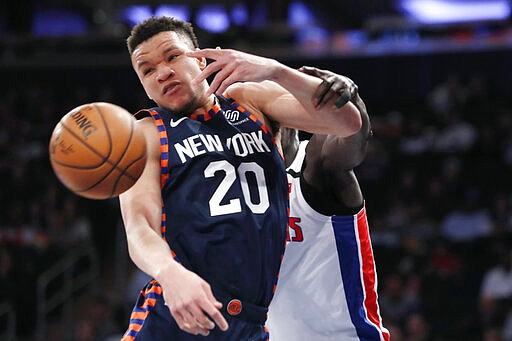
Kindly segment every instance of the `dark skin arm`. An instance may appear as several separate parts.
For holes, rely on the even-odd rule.
[[[302,67],[301,71],[318,77],[324,80],[320,85],[313,100],[318,102],[320,106],[327,105],[338,105],[344,101],[347,96],[346,89],[350,94],[350,100],[360,112],[362,120],[362,127],[356,134],[346,137],[341,137],[333,135],[320,135],[316,134],[312,136],[306,150],[305,168],[303,168],[301,184],[304,197],[315,210],[326,215],[343,214],[355,214],[363,205],[363,196],[353,169],[363,161],[366,154],[368,139],[371,135],[371,129],[369,117],[364,103],[358,93],[357,87],[351,80],[346,77],[335,74],[329,71]]]

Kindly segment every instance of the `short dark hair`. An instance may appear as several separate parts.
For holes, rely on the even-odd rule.
[[[160,17],[151,17],[136,25],[132,28],[130,36],[127,39],[127,45],[130,56],[138,45],[148,40],[154,36],[162,32],[171,31],[175,32],[179,35],[187,37],[190,41],[193,48],[199,48],[198,40],[194,32],[192,25],[188,22],[171,17],[162,16]]]

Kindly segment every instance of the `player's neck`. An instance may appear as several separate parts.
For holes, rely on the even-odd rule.
[[[195,114],[200,115],[207,113],[216,103],[218,106],[218,102],[216,97],[213,93],[202,102],[205,104],[202,104],[189,115],[190,116]]]

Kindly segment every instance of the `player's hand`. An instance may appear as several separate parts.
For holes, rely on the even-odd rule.
[[[210,76],[216,73],[210,85],[207,95],[214,93],[221,94],[233,83],[249,81],[258,82],[265,80],[270,79],[274,76],[274,66],[279,63],[275,60],[250,54],[235,50],[218,48],[214,49],[207,48],[190,52],[186,52],[186,56],[200,58],[202,57],[213,60],[194,80],[194,83],[199,84]]]
[[[322,79],[322,83],[317,88],[313,96],[312,100],[314,104],[318,109],[322,107],[326,104],[335,99],[335,107],[340,108],[350,100],[356,97],[358,89],[356,84],[349,78],[329,71],[307,66],[303,66],[298,70],[302,72]]]
[[[180,328],[189,333],[196,335],[200,334],[206,336],[217,325],[220,329],[224,331],[228,329],[228,324],[220,311],[222,304],[216,300],[212,293],[210,285],[196,274],[179,265],[169,270],[167,274],[163,273],[159,281],[162,286],[163,290],[164,299],[173,317]]]

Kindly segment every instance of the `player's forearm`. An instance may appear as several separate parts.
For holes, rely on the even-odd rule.
[[[360,96],[356,94],[354,98],[350,100],[355,103],[360,113],[362,124],[361,129],[354,135],[347,137],[342,137],[337,134],[336,136],[329,136],[326,138],[322,147],[322,157],[324,161],[324,166],[332,171],[352,169],[360,164],[365,159],[368,140],[371,135],[371,126],[369,116],[366,110],[366,107]]]
[[[307,121],[306,126],[297,128],[313,133],[326,134],[331,134],[341,136],[349,136],[359,131],[361,127],[361,116],[358,110],[354,104],[350,102],[338,109],[334,104],[335,100],[327,105],[317,108],[313,100],[315,91],[322,81],[320,78],[308,75],[297,70],[288,67],[282,64],[277,63],[274,67],[275,71],[272,80],[284,88],[294,96],[300,103],[309,115],[314,118],[313,124]]]
[[[160,276],[168,267],[178,266],[180,265],[174,261],[172,253],[167,243],[153,230],[149,226],[147,227],[131,228],[127,229],[128,250],[131,258],[138,268],[150,276],[158,280]]]

